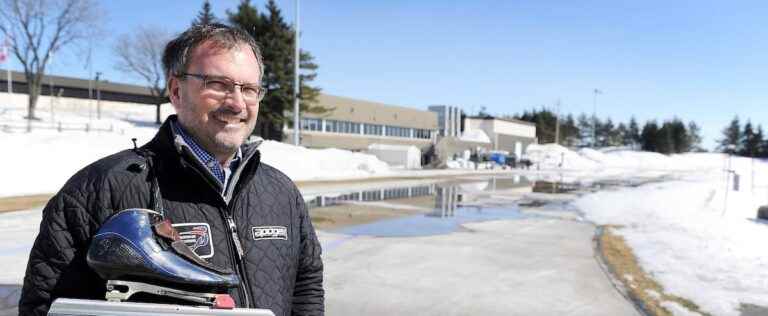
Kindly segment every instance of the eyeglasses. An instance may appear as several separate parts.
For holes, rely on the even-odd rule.
[[[233,94],[236,86],[240,86],[240,91],[246,104],[254,104],[260,102],[264,97],[266,92],[265,88],[257,85],[245,83],[240,83],[226,77],[200,74],[182,73],[176,76],[180,78],[187,77],[192,77],[203,81],[203,89],[210,93],[211,96],[215,98],[222,99],[229,95]]]

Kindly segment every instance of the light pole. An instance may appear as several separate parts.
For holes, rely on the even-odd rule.
[[[101,118],[101,103],[100,105],[101,97],[100,84],[99,80],[102,73],[100,72],[96,72],[95,84],[96,84],[97,107],[97,119],[100,120]]]
[[[595,148],[597,144],[596,131],[597,126],[596,107],[597,94],[602,94],[602,90],[594,89],[593,94],[593,142],[592,147]]]
[[[299,146],[300,144],[300,128],[299,99],[300,95],[299,82],[299,67],[300,59],[299,36],[300,35],[299,28],[299,0],[295,0],[295,48],[294,71],[294,122],[293,126],[294,132],[294,145]]]

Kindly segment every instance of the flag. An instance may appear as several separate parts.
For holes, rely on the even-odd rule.
[[[3,64],[8,57],[8,48],[7,41],[3,43],[1,48],[0,51],[0,64]]]

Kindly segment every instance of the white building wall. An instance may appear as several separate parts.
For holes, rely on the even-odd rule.
[[[536,138],[536,133],[535,126],[499,120],[492,120],[493,124],[493,130],[500,134],[511,135],[523,137]]]

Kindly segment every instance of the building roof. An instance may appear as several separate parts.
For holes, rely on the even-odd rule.
[[[113,92],[136,95],[143,96],[152,96],[150,89],[145,86],[133,85],[120,83],[116,83],[103,80],[99,80],[99,85],[101,91]],[[89,80],[77,78],[53,75],[43,75],[43,83],[46,84],[52,80],[57,87],[70,88],[89,89]],[[26,84],[27,82],[26,78],[23,72],[11,71],[12,82],[22,83]],[[0,69],[0,72],[5,73],[6,69]],[[90,82],[93,86],[93,81]]]
[[[369,101],[324,94],[318,96],[318,105],[324,107],[332,109],[327,113],[317,114],[307,113],[302,115],[308,117],[347,121],[362,123],[388,125],[404,127],[427,129],[438,129],[437,113],[431,111],[427,111]]]

